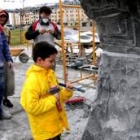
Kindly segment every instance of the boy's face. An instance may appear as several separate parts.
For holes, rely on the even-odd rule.
[[[48,58],[47,57],[44,61],[41,57],[37,58],[37,60],[36,64],[43,68],[45,68],[47,71],[48,69],[53,67],[56,56],[56,54],[52,54],[54,55],[50,55]]]

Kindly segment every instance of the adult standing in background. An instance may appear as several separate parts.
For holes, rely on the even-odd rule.
[[[14,80],[14,72],[13,67],[8,68],[10,67],[6,64],[8,63],[5,63],[5,69],[6,83],[6,87],[3,101],[3,105],[7,106],[8,107],[13,107],[13,105],[9,99],[8,100],[8,95],[13,95],[15,91],[14,92],[15,87],[15,83],[13,82]],[[0,14],[1,18],[0,19],[0,23],[2,26],[8,45],[10,42],[11,35],[9,27],[8,27],[5,25],[9,19],[9,15],[8,15],[7,11],[0,9]],[[11,60],[12,62],[12,59]]]
[[[35,21],[28,29],[28,30],[25,35],[26,39],[29,40],[33,39],[35,44],[42,41],[45,41],[54,46],[55,46],[54,39],[57,38],[55,39],[59,39],[61,38],[61,34],[59,30],[58,29],[57,25],[55,23],[51,22],[50,17],[50,16],[52,12],[52,11],[49,7],[45,6],[44,6],[40,8],[39,13],[39,20]]]
[[[1,11],[0,14],[0,120],[5,119],[10,119],[11,117],[11,115],[10,114],[6,114],[3,110],[2,107],[2,103],[3,97],[5,93],[6,89],[6,78],[5,73],[6,75],[5,70],[5,65],[6,63],[9,68],[13,67],[12,60],[10,53],[8,44],[7,43],[6,37],[3,30],[2,23],[6,17],[7,16],[2,13],[5,11]]]
[[[33,39],[34,40],[34,44],[38,43],[39,42],[45,41],[52,45],[52,46],[56,46],[55,45],[54,39],[56,38],[57,39],[61,39],[61,34],[56,24],[52,22],[51,23],[50,16],[52,12],[53,11],[49,8],[51,7],[44,6],[40,8],[39,13],[39,20],[35,21],[28,29],[25,35],[25,37],[28,41],[29,40]],[[53,68],[55,71],[55,69],[56,64],[54,60],[54,64]]]

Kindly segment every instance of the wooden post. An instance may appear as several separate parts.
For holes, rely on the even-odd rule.
[[[61,43],[62,49],[63,63],[63,74],[65,85],[67,82],[67,77],[66,64],[66,59],[65,48],[64,35],[64,31],[63,18],[63,13],[62,6],[62,2],[63,1],[59,0],[59,5],[60,13],[60,17],[61,31],[61,41],[62,39]]]
[[[90,74],[92,75],[89,75],[85,77],[78,79],[75,80],[70,82],[70,83],[74,83],[73,84],[81,81],[86,79],[91,78],[95,75],[94,74]]]

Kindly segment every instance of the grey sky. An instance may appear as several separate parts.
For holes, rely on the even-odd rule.
[[[4,9],[9,9],[22,8],[23,6],[23,0],[0,0],[0,7]],[[24,4],[25,8],[27,6],[34,6],[39,4],[50,3],[52,4],[53,3],[59,2],[59,0],[24,0]]]

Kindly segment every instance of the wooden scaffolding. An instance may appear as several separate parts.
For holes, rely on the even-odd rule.
[[[80,33],[80,29],[81,31],[80,27],[81,23],[80,22],[80,10],[81,6],[79,5],[66,5],[62,4],[62,0],[59,0],[60,17],[61,33],[61,40],[62,54],[63,60],[62,58],[63,62],[63,76],[65,84],[66,84],[68,79],[67,80],[67,75],[66,60],[66,54],[65,49],[66,51],[67,44],[64,38],[64,31],[63,16],[63,8],[76,8],[78,11],[78,27],[77,25],[79,33],[78,35],[79,37],[79,42],[76,44],[79,48],[79,52],[81,55],[81,48]],[[96,62],[95,49],[95,27],[94,23],[92,27],[93,39],[92,43],[93,51],[93,64],[94,66]],[[70,82],[72,83],[76,83],[82,80],[90,78],[93,78],[94,84],[95,84],[96,77],[95,73],[88,75],[84,77],[82,75],[82,71],[81,74],[80,78]],[[74,43],[73,45],[75,45]]]

